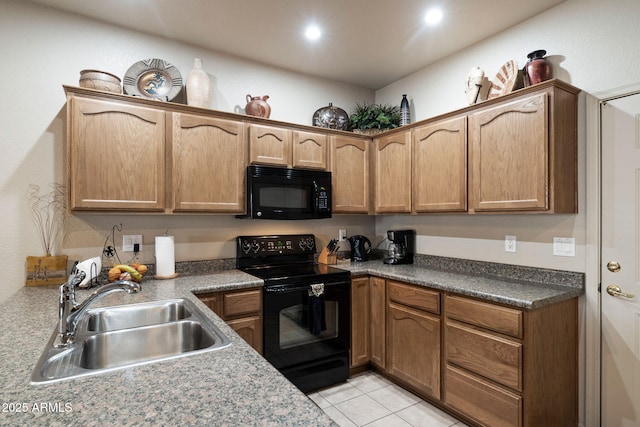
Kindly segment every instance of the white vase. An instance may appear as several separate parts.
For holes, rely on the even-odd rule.
[[[186,82],[187,100],[187,104],[191,106],[210,108],[211,98],[211,83],[208,75],[202,68],[202,64],[200,58],[195,58],[194,63],[194,67],[188,75]]]

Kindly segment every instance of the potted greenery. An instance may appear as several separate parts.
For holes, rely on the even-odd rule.
[[[64,255],[52,255],[56,241],[63,229],[66,216],[66,195],[64,186],[59,184],[53,184],[51,190],[47,193],[41,194],[39,185],[30,185],[29,198],[32,219],[37,229],[45,256],[26,256],[27,270],[26,286],[51,285],[63,284],[67,278],[66,273],[68,256]]]
[[[349,118],[350,129],[355,132],[373,135],[389,129],[393,129],[399,126],[400,122],[400,107],[386,104],[361,104],[357,103]]]

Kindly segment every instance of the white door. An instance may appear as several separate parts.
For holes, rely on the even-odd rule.
[[[602,227],[601,316],[602,350],[601,407],[602,427],[640,426],[640,180],[640,93],[609,101],[602,105]]]

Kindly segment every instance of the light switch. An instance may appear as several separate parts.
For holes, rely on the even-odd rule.
[[[567,238],[553,237],[553,255],[558,256],[575,257],[575,238]]]

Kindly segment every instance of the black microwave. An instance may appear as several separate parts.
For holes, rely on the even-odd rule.
[[[247,215],[242,217],[266,219],[292,220],[330,218],[332,202],[331,193],[331,172],[261,166],[248,166],[246,175],[247,189]]]

